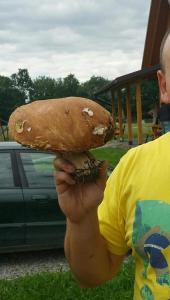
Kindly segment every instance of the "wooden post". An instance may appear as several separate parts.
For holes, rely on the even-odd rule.
[[[123,138],[123,122],[122,107],[122,95],[121,90],[118,90],[118,111],[119,127],[119,137],[121,141]]]
[[[132,116],[131,112],[130,97],[130,88],[131,87],[127,86],[126,90],[127,92],[126,97],[126,101],[127,117],[128,133],[128,141],[129,145],[132,145],[133,144],[133,140],[132,125]]]
[[[138,135],[138,144],[142,144],[142,109],[141,92],[141,84],[139,80],[136,84],[136,103],[137,115],[137,119]]]

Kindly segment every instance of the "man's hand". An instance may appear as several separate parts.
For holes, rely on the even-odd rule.
[[[106,242],[100,233],[97,212],[98,205],[102,202],[107,176],[106,170],[107,168],[107,163],[103,162],[101,166],[99,177],[96,181],[85,183],[76,183],[71,175],[74,171],[74,166],[62,159],[56,159],[54,164],[56,169],[55,177],[58,196],[60,206],[67,218],[67,224],[65,240],[65,253],[72,271],[82,285],[86,287],[92,287],[100,284],[112,278],[118,270],[123,260],[123,256],[114,255],[109,252],[107,248]]]
[[[79,223],[91,210],[96,209],[103,199],[103,195],[106,183],[107,175],[107,161],[102,162],[99,172],[99,178],[93,182],[81,183],[76,183],[71,175],[74,171],[74,166],[66,160],[60,159],[56,159],[54,163],[56,170],[55,177],[58,196],[59,204],[61,209],[68,219],[72,222]]]

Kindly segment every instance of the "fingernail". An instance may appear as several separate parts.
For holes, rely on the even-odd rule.
[[[75,168],[74,167],[70,165],[71,166],[67,166],[67,171],[70,172],[74,172]]]

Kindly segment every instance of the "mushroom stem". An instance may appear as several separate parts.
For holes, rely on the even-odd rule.
[[[71,152],[59,152],[59,155],[63,158],[71,162],[75,167],[75,171],[72,175],[77,182],[85,182],[95,180],[99,175],[99,168],[101,164],[101,161],[95,159],[95,157],[88,151],[79,153]]]

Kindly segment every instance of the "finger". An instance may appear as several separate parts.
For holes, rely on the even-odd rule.
[[[56,171],[54,175],[55,181],[57,186],[63,185],[65,184],[70,185],[74,185],[76,182],[71,175],[68,174],[64,172],[60,171]]]
[[[54,166],[56,170],[62,170],[69,173],[73,173],[75,171],[75,167],[74,166],[70,161],[60,158],[56,158],[54,161]]]
[[[104,190],[106,185],[107,177],[108,177],[107,174],[108,162],[105,160],[104,162],[103,160],[99,168],[99,176],[96,181],[96,184],[102,188]]]

